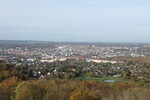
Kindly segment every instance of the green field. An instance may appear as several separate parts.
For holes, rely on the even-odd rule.
[[[104,82],[104,80],[115,80],[115,82],[113,83],[124,81],[122,78],[118,78],[110,76],[103,76],[99,77],[79,77],[79,79],[89,81],[93,81],[91,80],[97,81]]]

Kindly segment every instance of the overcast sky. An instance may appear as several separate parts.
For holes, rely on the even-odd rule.
[[[0,0],[0,40],[31,40],[54,41],[73,41],[78,42],[76,41],[83,42],[150,42],[150,0]]]

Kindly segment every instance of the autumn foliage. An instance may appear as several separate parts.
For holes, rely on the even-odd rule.
[[[2,63],[0,68],[0,100],[150,100],[150,85],[149,83],[128,81],[111,84],[106,83],[97,81],[93,81],[87,82],[89,81],[82,80],[75,78],[68,78],[64,79],[60,78],[50,79],[46,77],[42,78],[38,78],[34,79],[30,78],[26,79],[26,77],[23,71],[19,69],[22,67],[13,67],[13,66]]]

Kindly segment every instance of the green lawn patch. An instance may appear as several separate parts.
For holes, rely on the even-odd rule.
[[[113,83],[124,81],[122,78],[118,78],[110,76],[105,76],[93,77],[89,77],[83,76],[85,77],[79,77],[79,79],[89,81],[94,81],[92,80],[97,81],[104,82],[104,80],[115,80],[115,82]]]

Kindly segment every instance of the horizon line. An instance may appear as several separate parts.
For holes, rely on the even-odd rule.
[[[46,41],[42,40],[1,40],[0,38],[0,41],[7,41],[10,42],[8,41],[12,42],[11,41],[17,42],[21,41],[19,42],[49,42],[62,43],[118,43],[127,44],[125,43],[130,44],[144,44],[142,43],[146,44],[150,44],[150,42],[130,42],[124,41],[126,42],[121,42],[117,41],[119,42],[105,41],[52,41],[44,40]]]

